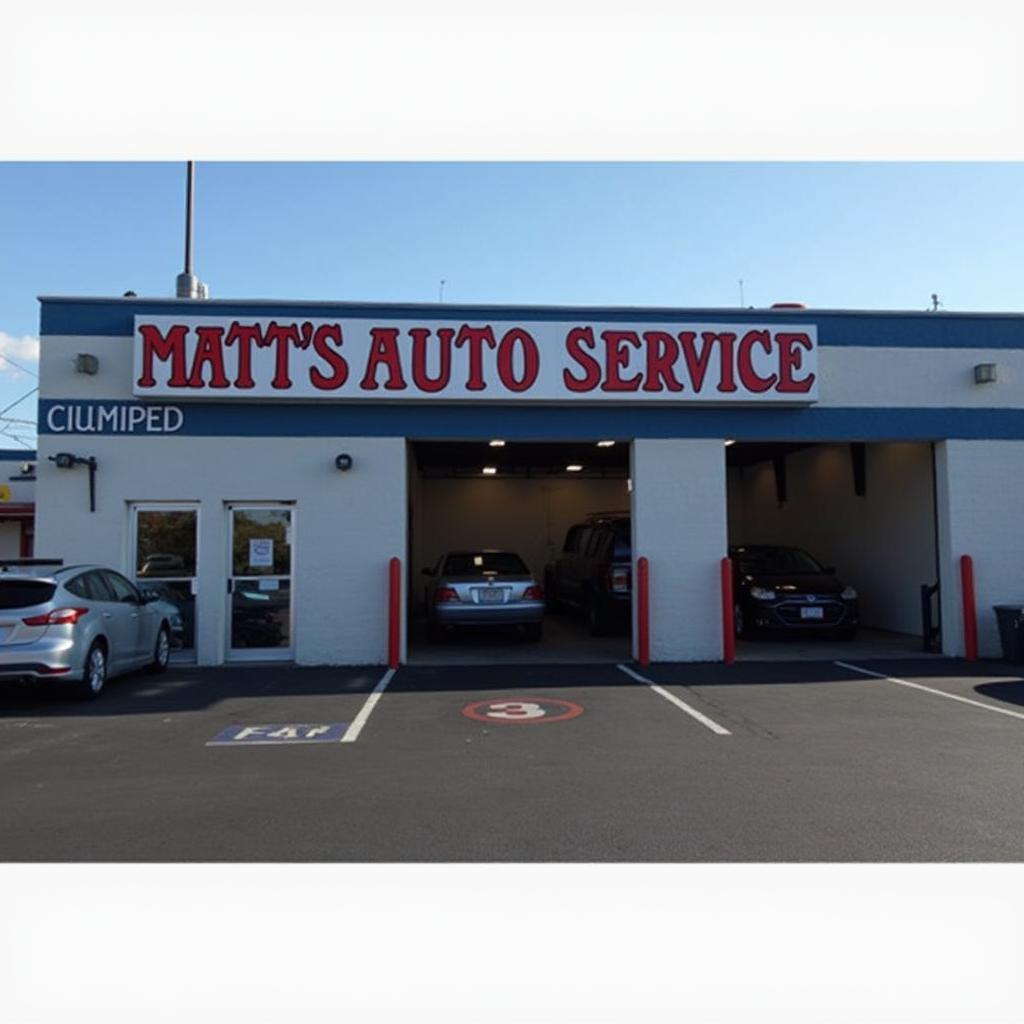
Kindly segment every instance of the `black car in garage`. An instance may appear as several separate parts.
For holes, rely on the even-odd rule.
[[[555,610],[566,604],[582,611],[593,636],[606,636],[618,628],[628,628],[631,613],[632,581],[631,531],[629,514],[625,512],[596,512],[569,528],[561,554],[545,568],[545,591],[549,608]]]
[[[855,589],[836,578],[834,569],[823,566],[807,552],[797,547],[761,544],[731,546],[728,553],[732,559],[735,627],[737,636],[747,636],[756,631],[813,634],[827,633],[849,639],[855,635],[858,623],[858,596]]]

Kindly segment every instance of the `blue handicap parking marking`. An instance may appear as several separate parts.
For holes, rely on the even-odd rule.
[[[275,724],[253,725],[231,725],[220,732],[205,745],[272,745],[339,742],[347,729],[349,723],[332,723],[328,724]]]

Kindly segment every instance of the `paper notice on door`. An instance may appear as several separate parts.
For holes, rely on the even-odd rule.
[[[258,581],[258,591],[276,591],[280,589],[280,581],[277,579],[273,579],[263,578]]]
[[[261,567],[272,567],[274,563],[274,542],[272,538],[254,538],[249,540],[249,566],[254,568]]]

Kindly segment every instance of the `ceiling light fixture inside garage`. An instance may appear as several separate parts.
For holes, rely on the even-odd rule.
[[[616,442],[613,440],[603,440],[597,442],[597,446],[600,447],[606,448],[614,446]]]
[[[489,444],[490,447],[495,448],[504,447],[506,443],[504,440],[496,439],[490,441]]]
[[[728,439],[723,442],[726,447],[734,445],[736,443],[734,439]]]
[[[584,467],[580,464],[570,464],[565,467],[567,472],[578,472],[582,471]]]
[[[485,466],[482,470],[483,475],[491,476],[496,475],[498,470],[496,466]]]

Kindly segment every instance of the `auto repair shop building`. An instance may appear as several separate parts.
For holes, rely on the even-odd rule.
[[[922,634],[921,586],[937,584],[944,653],[964,653],[960,556],[973,557],[981,656],[999,655],[993,604],[1024,598],[1024,317],[1018,315],[804,310],[518,307],[44,297],[42,301],[36,552],[74,562],[101,562],[154,585],[183,609],[183,645],[201,665],[270,657],[306,663],[382,663],[387,657],[389,560],[403,560],[402,659],[408,654],[406,621],[415,611],[420,569],[448,549],[469,545],[518,549],[536,574],[560,551],[566,528],[597,509],[630,510],[634,557],[650,561],[650,657],[663,661],[716,660],[724,656],[719,564],[730,543],[783,543],[804,546],[859,589],[863,624],[910,636]]]

